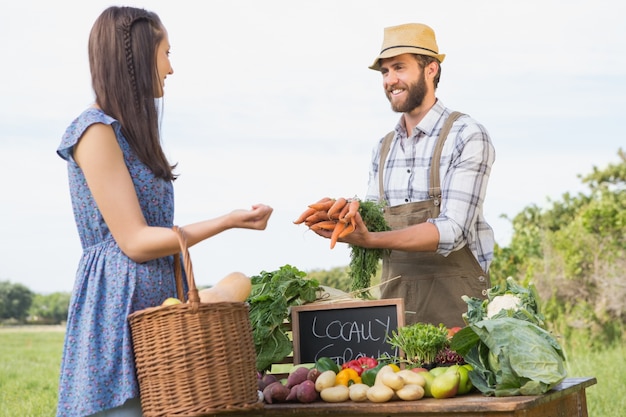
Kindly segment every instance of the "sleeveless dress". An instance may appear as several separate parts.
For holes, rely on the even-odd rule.
[[[176,296],[172,256],[137,264],[123,253],[113,238],[91,194],[81,170],[73,159],[73,149],[87,128],[94,123],[103,123],[113,127],[134,185],[144,217],[150,226],[173,227],[174,203],[172,183],[155,177],[147,166],[137,158],[122,134],[119,122],[95,108],[89,108],[73,121],[67,129],[57,150],[58,155],[67,161],[70,194],[76,224],[83,252],[79,262],[70,303],[60,376],[57,416],[70,417],[84,416],[121,405],[129,398],[139,398],[139,388],[136,376],[130,329],[127,318],[134,311],[161,304],[166,297]]]

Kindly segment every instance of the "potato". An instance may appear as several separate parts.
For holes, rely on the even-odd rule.
[[[385,372],[381,377],[381,383],[387,386],[395,391],[401,389],[405,384],[405,380],[398,374],[394,372]]]
[[[424,389],[422,386],[415,384],[405,384],[402,388],[396,391],[395,393],[401,400],[412,401],[421,399],[424,395]]]
[[[352,401],[358,402],[367,401],[367,391],[370,387],[368,385],[359,383],[349,386],[349,396]]]
[[[315,382],[315,388],[317,392],[320,392],[327,388],[334,387],[336,379],[336,374],[333,370],[328,370],[321,373],[318,377]]]
[[[390,366],[388,365],[386,365],[382,367],[381,368],[376,375],[375,382],[375,384],[380,383],[382,380],[383,375],[387,373],[395,373],[394,369]]]
[[[369,401],[376,403],[381,403],[386,402],[392,399],[394,395],[394,390],[387,386],[381,383],[382,384],[376,384],[368,389],[366,394]]]
[[[349,392],[349,388],[344,385],[338,385],[323,389],[320,393],[322,400],[326,402],[330,402],[334,403],[346,401],[350,399]]]
[[[426,379],[420,374],[410,370],[405,369],[400,371],[396,373],[401,376],[405,381],[406,384],[415,384],[424,387],[426,383]]]

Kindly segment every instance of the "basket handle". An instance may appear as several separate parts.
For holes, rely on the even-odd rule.
[[[200,300],[197,288],[196,287],[191,260],[189,254],[186,237],[182,228],[174,225],[172,229],[176,232],[182,255],[184,270],[187,278],[188,288],[188,300],[192,306],[192,310],[195,312],[199,306]],[[175,278],[178,297],[181,301],[185,301],[183,292],[182,277],[182,271],[180,259],[180,255],[176,253],[174,266],[175,270]]]

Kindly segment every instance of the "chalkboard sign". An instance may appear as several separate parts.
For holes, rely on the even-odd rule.
[[[377,358],[386,355],[397,356],[399,351],[387,343],[387,338],[396,330],[404,325],[404,306],[403,299],[398,299],[371,300],[310,304],[292,307],[292,330],[294,350],[293,357],[294,364],[313,363],[320,357],[328,357],[340,364],[359,357],[366,356]]]

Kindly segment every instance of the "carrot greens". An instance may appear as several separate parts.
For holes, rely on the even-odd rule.
[[[351,280],[351,292],[358,292],[361,298],[371,298],[370,294],[367,290],[370,286],[372,277],[376,274],[380,261],[385,253],[385,249],[379,249],[365,248],[354,245],[349,245],[351,250],[351,258],[349,266],[348,274]],[[359,212],[365,224],[370,232],[376,232],[390,230],[383,216],[383,205],[373,201],[360,201]]]

